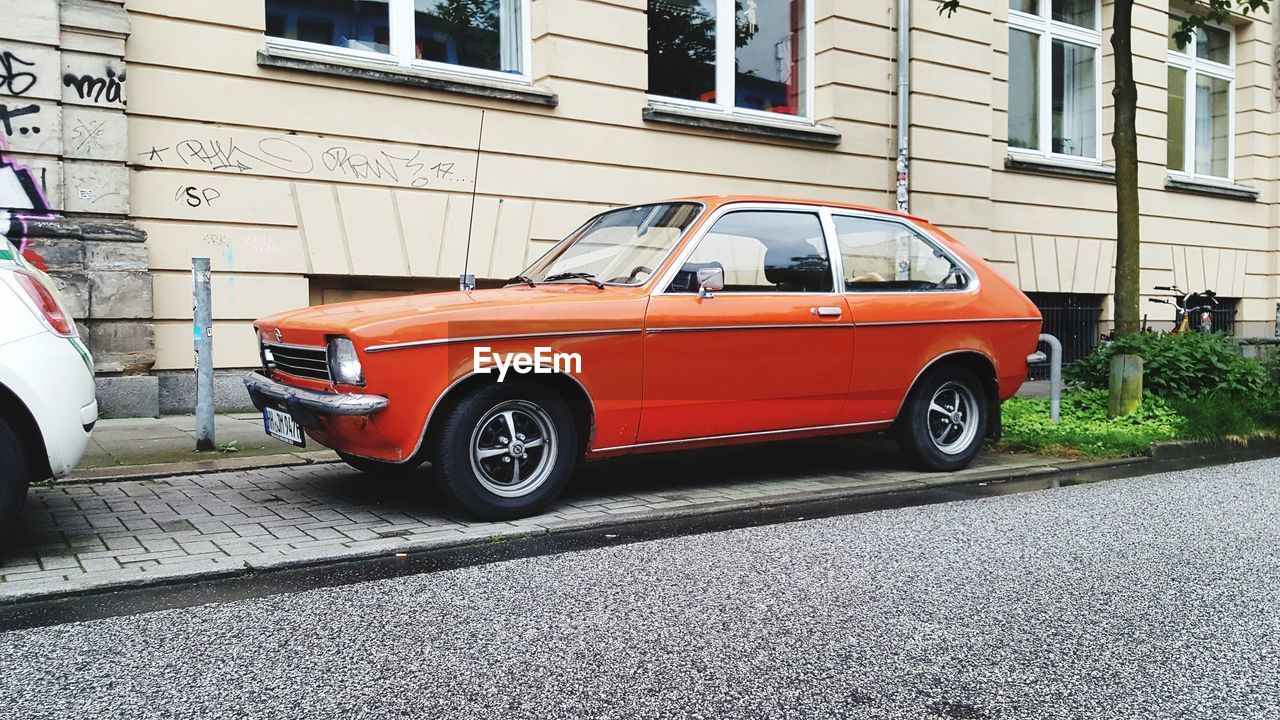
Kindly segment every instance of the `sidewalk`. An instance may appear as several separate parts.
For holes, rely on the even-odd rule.
[[[254,413],[234,413],[215,416],[215,441],[219,449],[212,452],[196,453],[195,417],[190,415],[150,418],[104,419],[97,422],[80,465],[65,479],[80,480],[114,477],[156,477],[178,474],[335,461],[336,454],[311,442],[305,450],[285,444],[268,437],[264,432],[261,415]]]
[[[427,468],[410,478],[377,478],[361,474],[340,463],[179,475],[168,478],[86,483],[63,483],[33,489],[24,512],[14,526],[0,529],[0,603],[109,589],[232,575],[350,559],[377,557],[519,537],[802,502],[924,489],[938,486],[1053,475],[1098,463],[999,453],[981,453],[971,468],[955,473],[923,473],[907,468],[897,447],[880,436],[850,439],[822,439],[603,461],[578,468],[565,496],[540,516],[511,522],[477,522],[446,505],[434,489]]]

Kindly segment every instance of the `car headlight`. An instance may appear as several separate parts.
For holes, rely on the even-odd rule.
[[[348,337],[331,337],[328,341],[328,363],[331,377],[335,383],[358,385],[364,385],[365,381],[360,361],[353,343]]]

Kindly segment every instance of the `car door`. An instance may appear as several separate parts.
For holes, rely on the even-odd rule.
[[[818,209],[802,206],[732,206],[711,223],[709,230],[696,240],[651,299],[646,318],[642,412],[638,438],[640,443],[678,440],[829,425],[837,421],[847,395],[853,346],[852,326],[844,299],[836,291],[830,254]],[[722,269],[725,287],[710,294],[698,294],[698,269]]]
[[[858,334],[858,351],[854,359],[849,399],[842,418],[847,422],[876,422],[893,420],[909,388],[921,371],[933,360],[950,351],[967,346],[966,337],[973,327],[965,321],[974,317],[975,282],[971,272],[939,242],[898,218],[833,211],[832,227],[847,304]]]

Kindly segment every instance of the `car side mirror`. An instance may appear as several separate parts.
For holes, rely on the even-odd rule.
[[[697,269],[698,291],[698,297],[705,299],[714,297],[714,292],[722,290],[725,285],[725,280],[724,269],[717,267]]]

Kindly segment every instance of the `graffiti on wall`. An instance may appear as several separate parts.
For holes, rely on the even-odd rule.
[[[96,103],[117,104],[127,104],[124,95],[124,87],[127,75],[123,72],[117,74],[114,69],[107,67],[102,75],[87,74],[79,75],[70,72],[63,75],[63,86],[74,89],[80,99]]]
[[[42,130],[38,116],[41,111],[40,105],[22,100],[22,97],[32,90],[39,81],[35,63],[20,57],[10,50],[0,51],[0,94],[12,96],[7,102],[0,102],[0,130],[5,137],[16,135],[38,135]]]
[[[145,142],[136,152],[137,164],[150,167],[189,170],[193,169],[239,175],[325,180],[418,189],[427,188],[469,189],[472,180],[467,170],[473,165],[464,151],[396,143],[374,142],[229,129],[196,135],[180,124],[142,120],[137,122],[138,134]]]
[[[34,172],[29,168],[11,159],[4,141],[0,137],[0,231],[36,266],[44,269],[44,262],[30,247],[27,228],[28,221],[49,216],[50,206]]]

